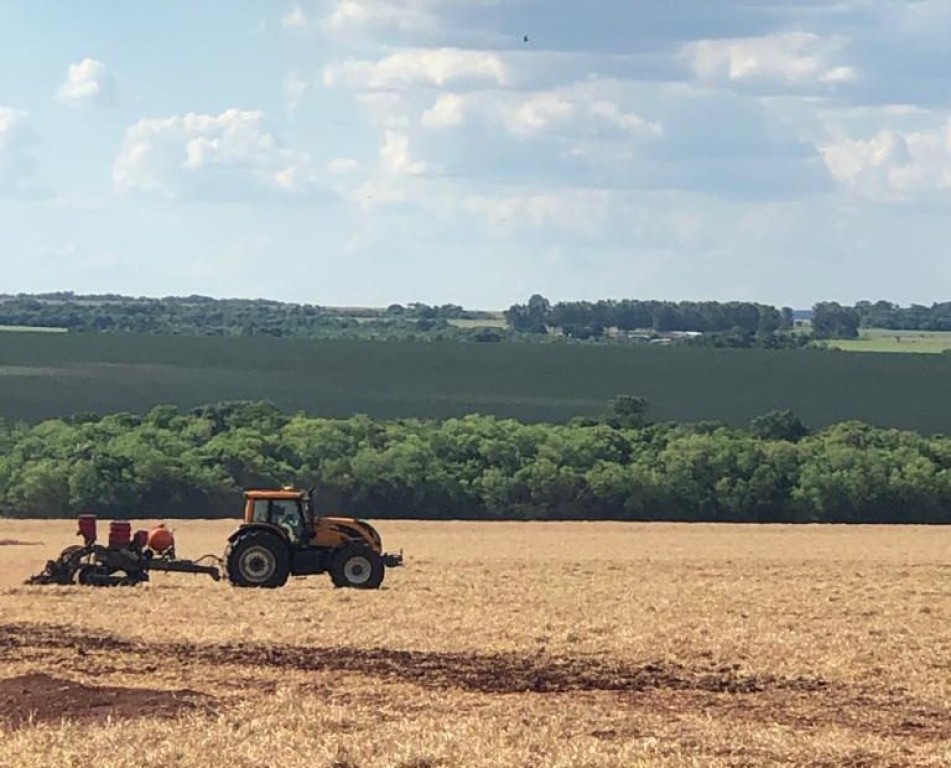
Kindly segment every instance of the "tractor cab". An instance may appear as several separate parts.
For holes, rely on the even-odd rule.
[[[300,546],[309,544],[314,537],[314,522],[313,505],[309,494],[295,489],[286,488],[281,490],[253,490],[245,493],[246,500],[244,520],[246,525],[258,525],[271,526],[283,532],[292,544]]]

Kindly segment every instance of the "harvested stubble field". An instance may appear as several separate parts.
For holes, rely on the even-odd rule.
[[[778,765],[847,766],[948,766],[951,757],[951,530],[936,528],[534,523],[380,523],[388,547],[406,547],[408,567],[392,571],[379,592],[334,590],[325,576],[295,581],[277,592],[235,590],[206,578],[157,573],[150,584],[126,590],[20,586],[20,582],[73,539],[73,522],[0,522],[0,766],[279,766],[317,768],[469,766],[716,766]],[[200,521],[175,524],[182,556],[218,552],[233,523]]]

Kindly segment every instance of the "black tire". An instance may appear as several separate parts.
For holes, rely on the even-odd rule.
[[[342,587],[362,589],[378,589],[382,584],[385,573],[385,569],[381,556],[364,544],[354,543],[343,545],[334,555],[331,564],[330,572],[332,581],[336,587]]]
[[[128,582],[114,575],[120,571],[112,570],[105,566],[100,564],[84,564],[78,569],[76,579],[78,584],[85,586],[90,586],[99,588],[104,587],[126,585]]]
[[[276,535],[261,530],[249,532],[238,537],[228,549],[226,567],[229,580],[235,587],[256,588],[275,588],[283,586],[287,581],[290,571],[290,555],[287,544]]]
[[[88,564],[84,564],[78,569],[76,575],[76,580],[79,585],[86,586],[96,586],[93,580],[93,578],[97,571],[97,566]]]
[[[84,546],[76,545],[68,547],[61,552],[57,560],[48,563],[47,570],[54,575],[54,583],[63,584],[71,584],[75,582],[76,575],[80,567],[80,561],[81,553],[87,550]]]

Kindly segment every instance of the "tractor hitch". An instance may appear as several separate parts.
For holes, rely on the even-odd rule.
[[[220,581],[221,573],[218,566],[210,565],[202,565],[194,561],[186,560],[152,558],[147,564],[146,569],[150,571],[159,571],[185,573],[204,574],[210,575],[215,582]]]
[[[382,556],[383,563],[387,568],[391,568],[403,566],[404,562],[402,550],[398,554],[390,553],[384,553]]]

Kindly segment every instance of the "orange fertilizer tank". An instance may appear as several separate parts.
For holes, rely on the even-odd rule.
[[[163,553],[174,548],[174,534],[164,524],[160,524],[149,532],[147,542],[150,549],[159,554]]]

